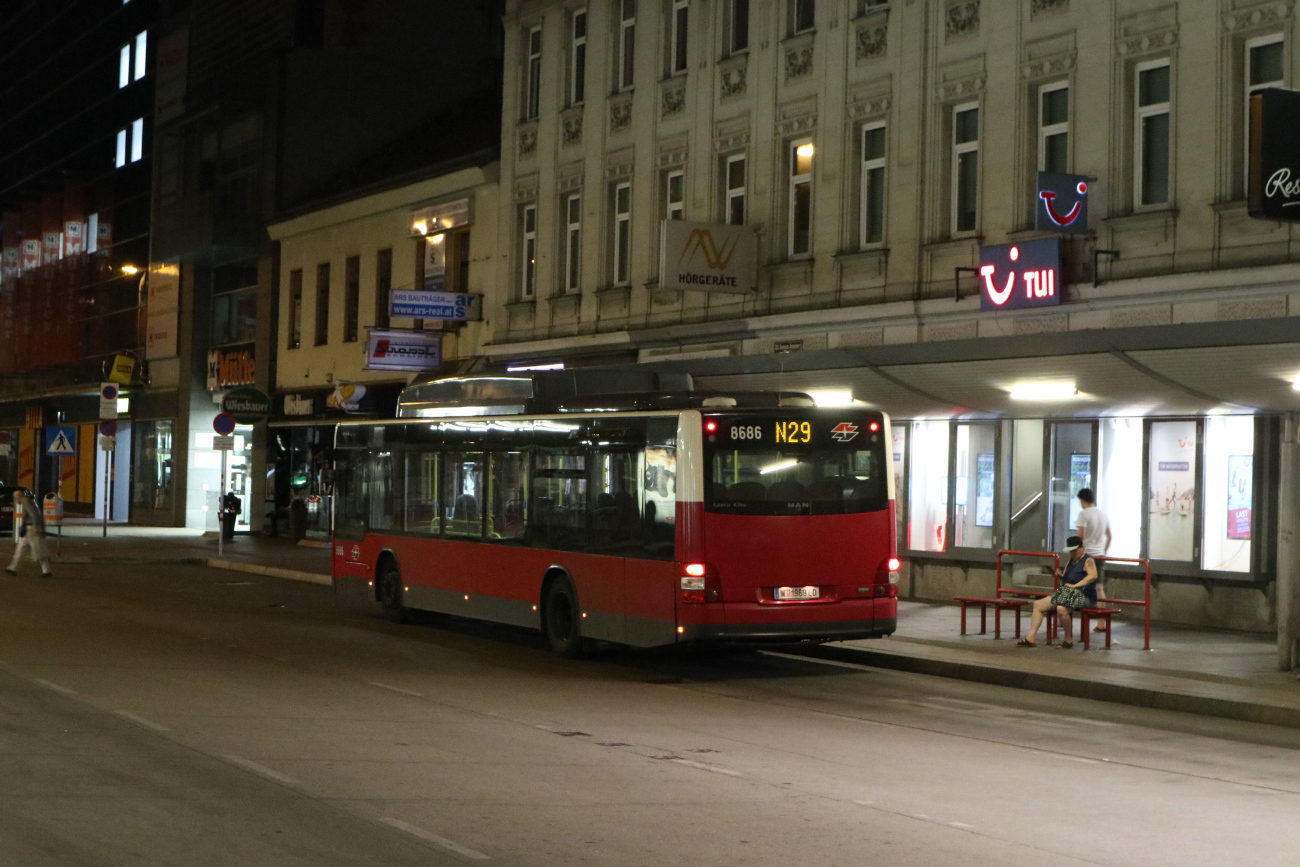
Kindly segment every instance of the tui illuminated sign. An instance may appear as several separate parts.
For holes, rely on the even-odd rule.
[[[1061,278],[1061,242],[1058,237],[1011,244],[980,247],[980,261],[979,274],[982,310],[1003,310],[1057,305],[1061,303],[1064,289]]]
[[[1086,176],[1041,172],[1037,173],[1037,191],[1035,228],[1040,231],[1069,234],[1086,234],[1088,230],[1088,200],[1092,178]]]

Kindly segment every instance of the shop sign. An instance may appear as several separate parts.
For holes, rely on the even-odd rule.
[[[359,411],[362,407],[362,403],[367,393],[367,389],[365,385],[353,383],[339,383],[331,394],[326,399],[326,410],[338,411],[350,413]]]
[[[187,26],[183,26],[161,38],[159,44],[156,62],[155,87],[155,124],[162,124],[184,115],[187,84],[189,33]]]
[[[27,238],[22,241],[21,248],[21,269],[25,272],[37,269],[41,263],[41,245],[39,239],[31,238]]]
[[[76,220],[69,220],[64,222],[63,241],[63,256],[67,257],[81,254],[84,250],[84,224]]]
[[[213,349],[209,350],[207,368],[207,391],[214,391],[233,386],[252,385],[255,380],[255,361],[253,348],[227,350]]]
[[[755,235],[752,227],[721,224],[689,222],[681,220],[663,220],[662,224],[660,260],[661,289],[682,290],[744,294],[754,289]]]
[[[1059,305],[1062,301],[1063,289],[1061,278],[1061,242],[1058,237],[1013,244],[980,247],[980,276],[981,310],[1005,310]]]
[[[1251,94],[1249,107],[1250,121],[1248,186],[1247,192],[1248,212],[1251,217],[1279,221],[1300,221],[1300,149],[1295,145],[1300,138],[1300,92],[1275,88],[1266,88]]]
[[[461,321],[478,320],[481,316],[481,295],[464,293],[425,291],[393,290],[390,299],[390,316],[395,317],[408,317],[426,319]]]
[[[1078,175],[1038,172],[1035,228],[1040,231],[1068,234],[1086,234],[1088,230],[1088,200],[1092,178]]]
[[[1228,460],[1228,478],[1227,517],[1228,523],[1226,538],[1233,540],[1250,540],[1252,535],[1253,459],[1253,455],[1229,455]]]
[[[311,416],[315,414],[315,400],[311,397],[299,395],[285,395],[283,402],[283,415],[288,416]]]
[[[179,304],[179,281],[180,271],[178,265],[154,263],[150,266],[148,279],[146,283],[146,355],[147,359],[169,358],[177,355],[178,347],[177,341]]]
[[[270,412],[272,403],[269,396],[257,389],[248,387],[239,387],[227,392],[221,399],[221,412],[229,415],[239,424],[256,424],[266,419]]]
[[[441,335],[436,332],[408,332],[371,330],[369,334],[367,345],[366,368],[373,370],[416,371],[435,371],[441,368]]]
[[[114,357],[113,365],[107,377],[110,382],[121,384],[130,384],[134,376],[136,359],[130,356],[118,355]]]
[[[433,206],[412,212],[408,217],[412,236],[424,236],[435,235],[449,229],[470,225],[470,199],[464,198],[455,201]]]

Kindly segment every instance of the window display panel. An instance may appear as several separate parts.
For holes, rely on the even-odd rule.
[[[1099,441],[1100,460],[1097,505],[1108,517],[1112,536],[1112,543],[1107,553],[1113,557],[1138,558],[1141,553],[1143,419],[1139,418],[1109,418],[1100,420]]]
[[[953,521],[955,538],[953,543],[958,547],[992,547],[994,541],[993,526],[996,461],[996,428],[991,425],[962,424],[956,427],[955,456],[956,472]]]
[[[896,538],[898,545],[905,545],[907,537],[904,521],[907,510],[902,500],[906,495],[906,488],[903,483],[906,464],[905,457],[907,425],[903,423],[891,425],[891,445],[894,483]]]
[[[1197,423],[1193,421],[1152,422],[1149,447],[1148,524],[1148,556],[1152,559],[1189,561],[1194,559]]]
[[[924,551],[946,551],[948,469],[950,423],[946,421],[922,421],[913,424],[911,440],[909,516],[907,543],[909,549]]]
[[[1210,417],[1205,423],[1204,462],[1204,496],[1202,508],[1202,569],[1247,572],[1251,566],[1251,548],[1253,517],[1253,457],[1255,426],[1253,417],[1246,416]]]
[[[1053,425],[1052,460],[1050,503],[1052,551],[1061,551],[1067,538],[1077,532],[1077,518],[1082,508],[1077,497],[1079,490],[1092,487],[1093,469],[1093,423],[1059,423]]]

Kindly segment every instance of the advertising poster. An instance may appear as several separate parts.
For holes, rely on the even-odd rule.
[[[1148,502],[1149,556],[1154,559],[1191,561],[1194,554],[1196,451],[1196,423],[1191,421],[1155,422],[1151,424]]]
[[[1253,455],[1229,455],[1228,460],[1228,472],[1229,480],[1227,498],[1227,538],[1234,540],[1251,540],[1252,513]]]
[[[994,454],[977,455],[976,505],[975,524],[980,527],[991,527],[993,523],[994,499]]]
[[[1077,530],[1077,519],[1081,511],[1082,507],[1077,498],[1079,491],[1090,486],[1091,476],[1091,454],[1071,454],[1070,459],[1070,473],[1069,530],[1073,531]]]

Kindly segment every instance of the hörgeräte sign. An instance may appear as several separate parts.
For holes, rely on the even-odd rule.
[[[725,224],[664,220],[661,234],[660,289],[733,293],[742,294],[755,289],[755,236],[752,227]]]
[[[1278,88],[1266,88],[1250,95],[1249,167],[1247,196],[1249,216],[1279,221],[1300,221],[1300,92]]]

